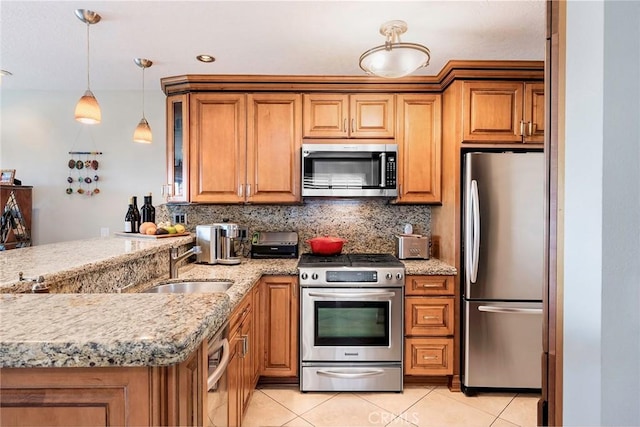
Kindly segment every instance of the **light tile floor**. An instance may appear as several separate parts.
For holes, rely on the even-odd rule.
[[[445,387],[428,387],[406,386],[403,393],[302,393],[294,388],[262,388],[255,390],[243,422],[243,427],[261,427],[284,426],[294,427],[403,426],[414,427],[445,426],[527,427],[536,425],[536,407],[539,394],[493,393],[481,393],[473,397],[467,397],[462,393],[452,393]]]

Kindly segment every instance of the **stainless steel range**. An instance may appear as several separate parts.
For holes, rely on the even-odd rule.
[[[387,254],[354,254],[325,257],[303,253],[298,264],[301,293],[300,316],[301,321],[300,332],[300,391],[403,391],[403,321],[404,265],[394,256]]]

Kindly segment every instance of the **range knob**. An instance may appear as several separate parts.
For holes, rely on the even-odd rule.
[[[311,277],[313,280],[317,280],[318,279],[318,275],[317,273],[313,273]]]
[[[390,273],[387,273],[385,277],[387,280],[391,280],[393,277],[394,276]]]
[[[397,279],[400,280],[402,279],[402,273],[397,273],[396,276]]]
[[[304,280],[306,280],[308,278],[308,274],[306,273],[302,273],[301,275],[301,279]]]

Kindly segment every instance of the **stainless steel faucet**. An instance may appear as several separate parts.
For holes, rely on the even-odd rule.
[[[187,251],[180,255],[178,255],[178,247],[170,247],[170,256],[169,277],[173,279],[178,277],[178,264],[183,260],[187,258],[192,255],[201,253],[201,247],[196,245]]]
[[[19,281],[26,281],[33,282],[32,289],[32,293],[49,293],[49,288],[44,282],[45,278],[41,275],[35,278],[26,278],[23,276],[23,272],[19,272]]]

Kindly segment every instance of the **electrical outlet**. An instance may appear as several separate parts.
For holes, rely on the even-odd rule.
[[[174,214],[174,224],[180,224],[187,225],[187,214],[183,213],[179,213],[181,214]]]

